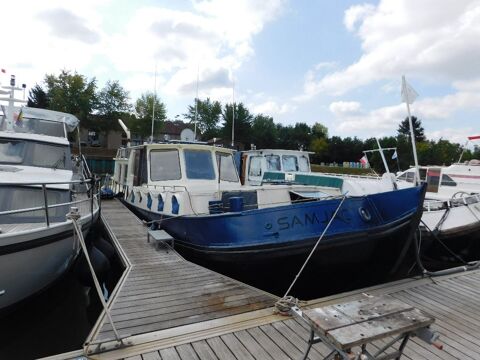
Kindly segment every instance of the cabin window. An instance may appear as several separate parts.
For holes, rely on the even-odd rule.
[[[413,172],[407,172],[398,177],[399,180],[401,180],[413,183],[415,178],[415,173]]]
[[[17,210],[44,206],[44,195],[42,189],[37,188],[14,186],[6,186],[0,188],[0,211],[4,211]],[[40,210],[30,211],[13,214],[4,215],[0,216],[0,223],[45,222],[45,210]],[[71,201],[70,196],[70,192],[66,190],[61,190],[46,188],[47,202],[49,206],[56,204],[67,203]],[[66,221],[66,214],[69,210],[69,204],[57,207],[52,207],[48,209],[49,216],[49,220],[53,222],[61,222]]]
[[[232,155],[224,153],[217,152],[216,155],[217,164],[217,168],[219,168],[220,174],[220,179],[223,181],[238,182],[238,176],[235,167]]]
[[[262,157],[256,156],[254,156],[250,158],[249,165],[249,176],[252,176],[257,177],[262,175]]]
[[[216,178],[213,165],[212,156],[211,152],[207,150],[184,150],[185,163],[186,167],[186,174],[188,179],[195,179],[212,180]]]
[[[300,155],[299,158],[299,171],[304,172],[309,172],[310,170],[309,161],[308,157],[304,155]]]
[[[445,174],[443,175],[442,176],[441,185],[444,186],[457,186],[457,183],[449,176]]]
[[[21,164],[23,160],[25,147],[25,143],[22,141],[4,140],[0,140],[0,163],[8,163]]]
[[[70,150],[68,146],[63,145],[49,144],[31,141],[20,140],[0,139],[0,163],[4,163],[19,164],[27,166],[31,166],[44,167],[56,169],[70,169],[71,167]]]
[[[266,155],[265,157],[267,165],[267,170],[270,171],[279,171],[281,170],[280,157],[277,155]]]
[[[283,170],[286,171],[298,171],[298,161],[296,156],[292,155],[284,155],[282,156]]]
[[[152,181],[156,181],[177,180],[181,179],[181,174],[179,157],[178,150],[174,149],[167,150],[150,150],[150,177]]]

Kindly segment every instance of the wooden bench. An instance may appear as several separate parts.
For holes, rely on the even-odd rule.
[[[167,233],[163,230],[149,230],[147,234],[147,242],[151,242],[150,241],[151,238],[154,242],[157,249],[159,249],[160,242],[161,243],[165,246],[167,252],[168,254],[168,242],[171,242],[172,250],[174,247],[174,238],[172,237]]]
[[[322,342],[330,348],[331,352],[325,359],[375,359],[379,360],[400,359],[404,349],[410,337],[417,336],[423,340],[440,348],[442,347],[436,341],[439,335],[428,329],[435,319],[422,311],[389,296],[371,297],[366,295],[364,299],[302,311],[297,307],[292,307],[292,313],[307,323],[311,329],[308,347],[302,359],[306,359],[313,344]],[[386,341],[386,345],[372,354],[367,349],[367,345],[377,340],[384,339],[390,337],[395,337]],[[386,349],[391,349],[398,341],[401,345],[395,351],[386,353]],[[355,347],[360,347],[356,353],[351,350]]]

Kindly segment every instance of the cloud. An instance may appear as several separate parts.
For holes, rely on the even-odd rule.
[[[441,7],[435,0],[422,1],[406,0],[381,0],[377,6],[367,5],[354,5],[345,12],[344,23],[348,30],[353,31],[361,39],[362,54],[356,61],[344,68],[327,74],[317,80],[306,76],[304,91],[300,99],[307,100],[322,92],[334,95],[340,95],[357,88],[381,80],[398,79],[402,73],[424,78],[437,82],[467,81],[472,77],[477,77],[480,70],[480,41],[480,1],[456,0],[442,1]]]
[[[195,94],[197,73],[197,68],[200,68],[199,91],[203,92],[226,94],[227,88],[231,87],[232,71],[237,69],[254,54],[253,45],[253,37],[263,30],[264,25],[281,14],[284,4],[284,0],[268,0],[260,3],[252,0],[241,0],[233,2],[224,0],[192,1],[192,10],[174,10],[159,6],[142,7],[136,10],[122,31],[112,36],[107,53],[117,69],[128,73],[151,72],[156,63],[159,72],[166,80],[166,85],[161,91],[170,96],[191,96]],[[127,46],[130,51],[124,51]]]
[[[343,134],[361,134],[364,136],[376,136],[395,132],[399,124],[407,115],[406,108],[404,104],[380,107],[372,110],[364,110],[359,102],[353,101],[347,102],[341,101],[331,103],[329,108],[336,120],[336,130]],[[467,108],[474,109],[480,109],[480,93],[474,92],[459,92],[454,94],[438,97],[428,98],[416,101],[411,107],[412,115],[416,116],[421,119],[424,125],[426,124],[438,126],[442,124],[440,121],[448,120],[455,117],[458,112]],[[459,136],[456,132],[450,133],[446,130],[431,133],[434,138],[438,138],[437,134],[443,134],[443,137],[450,140],[456,141]],[[462,136],[466,133],[463,131]]]
[[[329,109],[331,112],[337,116],[341,116],[358,114],[361,108],[361,104],[359,102],[353,101],[338,101],[330,104]]]
[[[464,127],[460,128],[445,128],[440,130],[428,132],[427,130],[426,134],[427,138],[435,140],[444,139],[448,139],[449,141],[461,144],[465,144],[468,136],[477,135],[478,131],[479,130],[475,130],[471,127]]]
[[[49,26],[51,34],[62,39],[68,38],[80,41],[88,44],[100,42],[100,35],[86,26],[86,20],[63,8],[57,8],[43,11],[38,14],[38,19]]]
[[[258,114],[263,114],[272,116],[291,112],[295,110],[297,107],[288,103],[280,104],[271,100],[269,100],[262,103],[251,106],[253,113]]]

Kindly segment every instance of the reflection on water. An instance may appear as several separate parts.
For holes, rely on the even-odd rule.
[[[62,278],[51,287],[42,293],[22,303],[7,314],[0,314],[0,359],[33,359],[75,350],[82,348],[83,343],[100,314],[102,307],[95,289],[82,285],[78,280],[74,265]],[[105,282],[104,293],[111,293],[117,281],[123,270],[117,259],[112,259],[111,264],[111,270]],[[92,241],[95,236],[100,236],[102,229],[97,227],[90,232],[88,240]]]

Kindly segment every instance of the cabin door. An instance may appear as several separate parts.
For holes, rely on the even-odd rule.
[[[431,192],[436,193],[438,192],[440,176],[440,168],[429,168],[427,171],[427,192]]]

